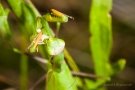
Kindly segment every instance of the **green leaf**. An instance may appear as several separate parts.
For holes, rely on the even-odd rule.
[[[92,37],[90,37],[90,41],[92,54],[94,61],[95,67],[95,71],[97,75],[108,76],[106,66],[107,62],[108,64],[110,52],[112,44],[112,38],[111,23],[111,19],[109,14],[110,10],[109,8],[111,7],[111,2],[113,1],[109,0],[93,0],[92,5],[91,13],[90,18],[91,22],[90,25],[90,32],[92,35]],[[109,2],[109,6],[108,4]]]
[[[93,81],[88,79],[84,79],[85,83],[87,87],[87,89],[97,89],[97,87],[101,84],[97,84],[97,83]]]
[[[112,75],[116,74],[120,72],[124,69],[126,64],[126,60],[125,59],[121,59],[119,60],[113,64],[112,68],[113,70],[113,74]]]
[[[15,48],[13,48],[13,51],[17,53],[21,53],[20,54],[22,53],[19,49]]]
[[[22,5],[22,11],[23,11],[22,15],[19,19],[23,20],[22,21],[23,26],[22,29],[23,33],[29,37],[29,35],[31,35],[34,31],[35,33],[36,26],[35,28],[36,24],[35,26],[36,22],[36,19],[37,15],[36,14],[32,9],[30,5],[24,2]],[[24,31],[24,29],[25,29],[25,30]]]
[[[8,18],[9,9],[6,9],[5,12],[1,4],[0,5],[0,31],[3,35],[4,36],[8,39],[10,39],[11,35],[11,33],[9,29],[7,18]]]
[[[48,73],[47,76],[46,85],[46,89],[44,90],[77,90],[76,85],[77,84],[73,84],[75,79],[73,78],[68,67],[64,61],[63,62],[62,64],[61,64],[63,68],[63,69],[60,73],[56,72],[55,71],[51,69]]]
[[[108,81],[110,76],[115,74],[122,70],[123,69],[125,65],[125,61],[123,60],[118,61],[115,65],[111,65],[109,61],[110,59],[110,55],[112,47],[112,32],[111,19],[111,15],[109,14],[111,10],[112,6],[112,0],[93,0],[90,14],[90,29],[89,29],[91,34],[90,41],[91,50],[94,63],[94,67],[96,75],[105,77],[109,77],[105,79],[97,79],[96,82],[93,83],[91,87],[97,88],[102,83],[106,83],[104,82]],[[93,82],[88,82],[91,83]]]
[[[85,78],[84,81],[87,87],[86,86],[87,89],[86,90],[88,89],[93,90],[101,90],[98,88],[102,87],[106,80],[110,80],[110,78],[109,77],[105,77],[100,79],[104,79],[103,80],[99,82],[98,80],[98,82],[88,79]],[[106,89],[101,88],[104,90]]]
[[[65,42],[61,39],[53,38],[49,38],[49,40],[47,42],[47,50],[49,55],[57,55],[63,51],[65,46]]]
[[[23,0],[7,0],[7,1],[15,15],[16,15],[20,22],[19,24],[22,31],[23,35],[26,35],[24,36],[28,39],[30,35],[34,32],[36,27],[35,28],[36,20],[37,15],[38,16],[36,12],[33,11],[35,11],[31,5],[27,3]]]
[[[8,4],[9,4],[16,15],[17,17],[21,17],[22,13],[23,13],[22,8],[22,6],[23,0],[7,0]]]

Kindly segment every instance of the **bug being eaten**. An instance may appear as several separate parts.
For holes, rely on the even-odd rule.
[[[34,52],[37,51],[38,53],[38,45],[41,44],[45,44],[44,41],[45,39],[49,39],[50,37],[42,33],[43,32],[39,29],[36,30],[37,33],[39,33],[35,36],[31,35],[33,36],[31,36],[32,40],[31,44],[29,45],[27,49],[30,49],[30,52]],[[34,36],[34,40],[33,38]]]

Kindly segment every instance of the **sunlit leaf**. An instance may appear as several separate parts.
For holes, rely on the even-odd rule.
[[[92,85],[88,88],[93,89],[98,88],[99,86],[109,80],[110,80],[110,76],[117,73],[123,69],[125,65],[125,61],[118,61],[114,66],[116,66],[115,68],[115,70],[113,66],[113,65],[111,65],[109,61],[110,59],[110,55],[112,47],[112,32],[111,19],[111,15],[109,14],[111,10],[112,6],[112,0],[93,0],[92,3],[92,5],[90,13],[90,34],[91,32],[90,42],[91,50],[94,63],[94,67],[96,75],[106,77],[106,79],[97,79],[97,81],[95,82],[90,81],[92,80],[87,80],[87,85],[89,82],[89,86],[90,84]],[[120,68],[116,68],[117,67],[119,67]],[[119,64],[121,63],[122,65]]]
[[[108,64],[110,52],[112,44],[112,34],[111,27],[112,29],[111,24],[111,16],[109,14],[112,0],[93,0],[92,5],[92,7],[90,17],[91,22],[90,25],[90,32],[92,35],[92,37],[90,37],[90,41],[92,54],[95,66],[95,71],[97,75],[99,75],[108,76],[106,66],[107,62]]]

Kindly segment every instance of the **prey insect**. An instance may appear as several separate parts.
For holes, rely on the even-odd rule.
[[[27,49],[31,50],[30,51],[30,52],[34,52],[37,51],[38,53],[38,44],[45,44],[44,41],[44,40],[50,38],[48,36],[44,35],[40,29],[38,29],[37,32],[38,33],[31,43],[28,47]]]

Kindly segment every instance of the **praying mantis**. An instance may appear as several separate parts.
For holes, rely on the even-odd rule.
[[[69,16],[58,11],[54,9],[51,9],[49,12],[41,17],[37,17],[36,29],[36,33],[35,34],[31,36],[32,41],[28,48],[31,53],[38,51],[38,45],[44,45],[44,49],[46,50],[48,57],[49,55],[48,61],[50,62],[48,66],[48,70],[46,80],[46,85],[45,90],[77,90],[77,88],[76,84],[72,85],[72,84],[74,81],[74,80],[70,72],[70,70],[65,61],[64,60],[64,52],[65,44],[64,40],[54,37],[54,35],[50,30],[48,23],[49,22],[56,22],[59,26],[61,22],[62,23],[68,22],[68,18],[74,19],[73,17]]]
[[[38,49],[37,45],[40,44],[44,44],[44,42],[42,42],[46,39],[49,39],[49,37],[54,37],[52,36],[48,36],[44,34],[43,33],[41,29],[42,26],[39,26],[42,24],[39,22],[38,21],[42,21],[40,19],[42,18],[38,17],[37,19],[38,24],[37,22],[37,30],[36,31],[37,33],[31,44],[28,48],[29,50],[30,48],[30,52],[34,52],[39,50]],[[68,18],[75,19],[73,17],[69,16],[58,11],[54,9],[51,9],[50,12],[49,12],[45,15],[43,17],[46,21],[51,22],[57,22],[60,23],[58,22],[63,23],[68,21]],[[46,33],[45,31],[44,33]]]

